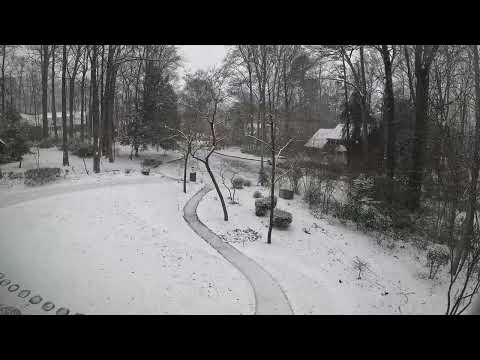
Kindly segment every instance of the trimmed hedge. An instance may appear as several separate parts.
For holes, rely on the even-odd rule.
[[[283,210],[277,209],[274,210],[273,219],[273,226],[275,227],[284,229],[288,227],[291,223],[293,219],[291,213]]]
[[[256,190],[253,195],[253,196],[255,199],[262,198],[263,198],[263,195],[260,191]]]
[[[272,209],[270,197],[266,198],[267,197],[263,197],[255,200],[255,212],[256,216],[265,216],[267,212],[267,211]],[[277,203],[277,198],[278,197],[274,196],[273,208],[275,208]]]
[[[60,176],[61,172],[60,168],[52,168],[44,167],[46,168],[31,169],[27,170],[24,175],[25,177],[24,184],[30,186],[39,185],[54,181]]]

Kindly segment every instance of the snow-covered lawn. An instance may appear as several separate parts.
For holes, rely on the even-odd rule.
[[[268,225],[268,217],[260,218],[255,216],[253,192],[260,189],[266,195],[267,190],[255,186],[237,191],[240,205],[228,204],[229,222],[223,221],[220,205],[215,191],[210,191],[199,205],[198,212],[200,220],[217,233],[233,240],[231,244],[262,265],[276,279],[286,292],[295,314],[443,314],[445,310],[447,284],[444,271],[439,276],[440,280],[433,281],[426,279],[425,255],[408,243],[398,240],[393,249],[378,245],[375,239],[354,229],[326,219],[318,219],[312,216],[307,206],[298,196],[293,200],[278,199],[278,208],[286,210],[293,214],[293,222],[287,230],[273,230],[272,244],[266,244]],[[238,241],[238,233],[235,229],[247,230],[251,229],[261,234],[261,238],[255,241]],[[367,264],[359,279],[355,263],[359,260]]]
[[[0,272],[14,284],[40,295],[44,301],[51,301],[57,306],[51,313],[62,306],[83,314],[249,314],[254,312],[254,295],[248,282],[240,273],[192,231],[182,218],[183,204],[200,186],[189,186],[188,194],[184,195],[179,184],[165,177],[155,184],[123,185],[68,193],[21,203],[0,209],[1,238],[0,242],[1,266]],[[6,287],[0,287],[0,302],[19,307],[23,313],[47,313],[38,305],[30,305],[17,296],[20,290],[15,293],[8,292]]]

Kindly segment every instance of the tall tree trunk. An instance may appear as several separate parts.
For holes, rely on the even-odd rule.
[[[91,71],[92,93],[92,112],[93,132],[94,152],[93,165],[93,169],[95,173],[100,173],[100,158],[99,135],[99,110],[98,95],[97,72],[97,47],[98,46],[94,45],[92,50],[91,61]]]
[[[93,123],[92,118],[93,114],[92,109],[92,90],[93,84],[91,80],[90,79],[89,90],[89,100],[88,105],[87,124],[87,133],[88,141],[90,142],[92,138],[93,130]]]
[[[62,73],[62,134],[63,156],[63,166],[69,166],[68,150],[67,133],[67,128],[66,97],[66,78],[67,56],[67,45],[63,45]]]
[[[84,117],[85,97],[85,83],[86,67],[85,67],[82,72],[81,89],[81,107],[80,122],[81,120],[80,129],[80,139],[82,143],[84,140],[84,128],[85,126],[84,121]]]
[[[433,59],[434,55],[438,46],[431,48],[424,45],[416,45],[415,54],[415,73],[416,77],[415,102],[415,123],[413,149],[413,166],[410,174],[408,183],[409,187],[409,197],[407,203],[408,208],[412,211],[417,210],[420,205],[421,189],[423,181],[428,125],[427,127],[428,103],[429,77],[430,66]]]
[[[477,185],[479,176],[480,164],[480,74],[478,48],[476,44],[472,46],[473,53],[475,88],[475,116],[476,120],[474,142],[473,146],[474,148],[473,157],[470,168],[471,176],[471,180],[468,193],[467,209],[462,238],[457,247],[455,256],[452,265],[452,271],[454,275],[463,256],[464,260],[468,255],[473,237],[474,229],[474,220],[476,212],[477,190]]]
[[[367,95],[366,87],[365,70],[364,51],[364,47],[360,46],[360,58],[361,72],[362,92],[361,101],[360,103],[361,107],[362,129],[362,148],[363,156],[365,164],[368,164],[369,151],[368,140],[368,118]]]
[[[6,45],[2,45],[2,58],[1,77],[1,110],[2,120],[5,114],[5,67],[6,49]]]
[[[385,72],[384,108],[384,121],[387,131],[386,158],[386,169],[387,175],[392,181],[394,177],[395,163],[395,140],[394,117],[394,97],[393,92],[392,69],[392,63],[387,45],[382,45],[382,56],[384,64]]]
[[[52,119],[54,130],[55,139],[58,140],[57,119],[56,114],[56,110],[55,89],[55,45],[52,45],[52,58],[51,79],[52,77],[51,84],[52,88],[51,93],[51,101],[52,115]]]
[[[48,47],[47,45],[41,45],[42,58],[41,65],[42,90],[42,138],[47,138],[49,133],[47,113],[48,109],[48,62],[49,58]]]
[[[75,77],[76,76],[72,75],[69,80],[69,135],[70,139],[74,139],[74,118],[73,114],[74,110],[74,104],[75,84]]]

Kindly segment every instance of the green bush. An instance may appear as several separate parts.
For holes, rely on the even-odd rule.
[[[278,228],[282,228],[282,229],[286,228],[291,224],[292,220],[292,214],[289,212],[283,210],[277,209],[275,209],[273,215],[273,226]]]

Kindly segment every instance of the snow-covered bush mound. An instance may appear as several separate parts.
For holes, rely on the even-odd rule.
[[[267,211],[272,209],[272,206],[270,197],[266,198],[260,198],[255,200],[255,212],[256,216],[265,216],[267,212]],[[278,197],[274,196],[273,207],[274,209],[276,206],[277,202],[277,198]]]
[[[262,198],[263,198],[263,194],[260,191],[256,190],[253,194],[253,196],[255,199]]]
[[[232,231],[228,232],[224,235],[219,235],[219,236],[223,241],[227,242],[236,243],[253,242],[261,238],[260,234],[254,230],[250,228],[244,229],[246,230],[239,229],[237,228]]]
[[[286,228],[291,224],[292,220],[292,214],[289,212],[283,210],[277,209],[274,210],[273,221],[273,226],[278,228],[282,228],[282,229]]]

